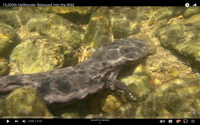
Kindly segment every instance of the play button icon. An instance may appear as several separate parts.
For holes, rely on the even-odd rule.
[[[6,119],[6,123],[9,123],[11,121],[7,120]]]

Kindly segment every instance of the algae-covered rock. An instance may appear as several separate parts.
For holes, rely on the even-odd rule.
[[[199,100],[200,94],[200,80],[199,78],[193,79],[183,79],[177,78],[165,82],[160,85],[153,93],[149,94],[148,98],[144,101],[142,103],[138,108],[136,112],[136,118],[187,118],[200,118],[200,98]]]
[[[63,118],[68,119],[72,119],[79,118],[79,112],[68,112],[64,113],[60,116]]]
[[[4,22],[5,22],[10,25],[14,28],[19,28],[27,23],[29,19],[30,19],[34,17],[39,17],[37,16],[41,14],[41,10],[40,12],[38,8],[37,10],[37,7],[31,7],[27,6],[25,7],[21,6],[23,7],[18,7],[8,8],[10,9],[6,8],[5,10],[5,8],[0,10],[0,20]]]
[[[200,36],[199,32],[200,24],[200,14],[197,14],[187,19],[179,19],[175,18],[170,20],[168,23],[168,25],[162,28],[156,32],[156,34],[160,40],[161,44],[162,45],[167,48],[174,50],[185,57],[185,59],[191,62],[192,63],[199,63],[200,59],[200,55],[199,51],[200,49],[200,42],[199,44]]]
[[[26,25],[26,24],[30,19],[35,17],[37,18],[42,15],[46,13],[44,13],[40,12],[37,8],[38,7],[34,7],[26,6],[27,7],[22,6],[20,7],[16,7],[14,8],[18,21],[20,24],[20,26]]]
[[[189,7],[184,11],[183,15],[186,19],[187,18],[195,14],[200,12],[200,7],[198,6],[191,6],[193,7]]]
[[[148,71],[141,65],[140,65],[136,67],[134,71],[132,76],[129,76],[123,77],[119,80],[124,83],[128,86],[128,88],[133,95],[133,98],[130,100],[137,101],[143,101],[147,97],[150,92],[152,92],[153,88],[151,84],[150,83],[150,78],[149,78],[150,76]],[[127,68],[123,69],[123,71],[126,71],[124,70]]]
[[[69,45],[68,44],[74,49],[80,48],[83,35],[84,29],[81,27],[75,24],[60,16],[53,14],[44,13],[39,15],[37,16],[39,17],[31,18],[27,24],[29,31],[36,31],[42,35],[48,36],[57,39],[65,41],[65,42],[62,43],[67,45],[65,46]]]
[[[22,73],[31,73],[42,72],[51,70],[59,68],[61,68],[64,62],[64,56],[62,53],[62,47],[60,43],[54,39],[48,37],[40,36],[36,36],[38,37],[33,37],[23,42],[17,46],[15,48],[12,53],[10,57],[11,58],[11,62],[13,62],[17,63],[18,68],[21,72]]]
[[[111,29],[111,27],[109,19],[109,9],[106,7],[101,7],[95,11],[91,16],[89,24],[84,34],[83,43],[87,44],[85,45],[90,45],[91,47],[96,49],[105,44],[110,43],[113,41],[113,35]]]
[[[184,10],[187,8],[183,7],[169,7],[155,6],[157,7],[151,6],[153,7],[148,6],[146,7],[137,7],[137,20],[142,20],[153,19],[160,20],[165,19],[169,19],[173,17],[177,16],[184,12]]]
[[[119,108],[122,104],[122,102],[118,96],[115,94],[113,93],[108,95],[106,94],[102,95],[100,99],[100,109],[105,112],[110,112],[114,111]]]
[[[112,112],[106,113],[101,114],[101,117],[106,118],[112,118],[110,119],[115,118],[120,118],[125,119],[129,118],[130,119],[135,118],[135,112],[137,108],[141,102],[133,102],[129,103],[131,102],[128,102],[124,103],[116,110]]]
[[[15,10],[7,9],[0,9],[0,20],[3,22],[5,22],[10,25],[14,28],[17,28],[21,26],[21,24],[19,20],[18,21],[18,17]]]
[[[0,57],[0,76],[2,76],[6,74],[7,72],[8,74],[9,69],[8,62],[9,61],[4,58]]]
[[[114,8],[110,9],[110,13],[111,17],[110,20],[112,28],[113,33],[115,38],[125,38],[131,35],[139,32],[140,30],[140,25],[138,21],[134,20],[136,18],[137,12],[135,8],[136,7],[112,7]]]
[[[1,115],[2,116],[11,116],[14,118],[19,118],[24,116],[28,116],[29,117],[34,116],[42,118],[49,118],[53,116],[49,111],[46,106],[43,102],[41,98],[37,95],[37,92],[35,88],[31,87],[22,87],[24,88],[19,88],[11,92],[6,98],[3,103],[3,111]]]
[[[155,54],[156,52],[156,45],[155,44],[148,35],[146,35],[143,33],[138,33],[138,34],[127,37],[130,38],[136,38],[141,39],[145,41],[147,45],[147,53],[150,54]]]
[[[67,5],[65,6],[61,6],[45,7],[39,6],[38,9],[43,11],[46,12],[52,12],[58,14],[62,14],[73,13],[77,13],[83,15],[87,14],[92,12],[96,7],[88,6],[70,6],[65,3],[62,3]],[[70,4],[69,2],[68,4]]]
[[[78,62],[82,62],[86,60],[90,57],[92,56],[95,51],[95,49],[87,45],[88,46],[81,46],[78,50],[76,54],[77,54],[78,58]]]
[[[15,42],[15,39],[17,35],[15,31],[11,26],[4,23],[0,22],[0,53],[2,53]]]

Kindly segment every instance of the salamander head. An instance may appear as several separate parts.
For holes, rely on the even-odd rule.
[[[144,57],[147,53],[147,47],[146,42],[140,39],[132,38],[127,38],[125,39],[114,42],[110,44],[105,45],[100,48],[93,54],[93,58],[99,59],[101,61],[105,61],[109,62],[112,66],[118,65],[122,65],[128,62],[134,62]]]

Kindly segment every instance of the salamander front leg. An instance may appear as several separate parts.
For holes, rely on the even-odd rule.
[[[133,96],[130,92],[126,85],[123,83],[121,81],[110,78],[107,79],[111,82],[108,83],[111,85],[108,85],[112,91],[113,89],[118,90],[122,90],[127,93],[129,94],[130,98],[133,98]]]

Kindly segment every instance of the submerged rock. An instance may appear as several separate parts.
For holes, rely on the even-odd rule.
[[[91,16],[89,24],[84,34],[83,43],[87,45],[90,45],[91,47],[96,49],[105,44],[110,43],[113,41],[113,36],[109,19],[110,14],[109,11],[108,7],[101,7],[95,11]]]
[[[160,6],[152,7],[154,6],[150,6],[146,7],[137,7],[137,13],[138,11],[137,15],[138,13],[137,18],[137,20],[141,20],[156,19],[156,20],[169,19],[173,17],[177,16],[184,12],[184,10],[187,8],[183,7],[164,7]]]
[[[116,94],[113,93],[108,95],[106,94],[100,98],[100,109],[105,112],[111,112],[117,109],[122,105],[122,101],[120,99]]]
[[[196,65],[200,62],[200,54],[199,52],[200,48],[200,44],[199,39],[200,41],[200,36],[199,31],[200,25],[199,20],[200,22],[200,14],[197,14],[187,19],[182,19],[174,18],[169,21],[167,26],[160,28],[156,33],[156,34],[160,40],[161,44],[162,45],[167,48],[171,49],[180,54],[184,56],[183,57],[193,65],[193,64]]]
[[[1,9],[0,12],[0,20],[3,22],[5,22],[10,25],[14,28],[18,28],[22,25],[21,24],[18,20],[18,16],[16,15],[16,11],[7,9]]]
[[[77,13],[81,15],[84,15],[92,12],[96,7],[88,6],[70,6],[65,3],[63,3],[67,6],[59,6],[47,7],[43,7],[41,6],[37,8],[40,10],[46,12],[52,12],[58,14],[62,14],[73,13]]]
[[[28,39],[17,46],[14,49],[10,57],[11,58],[11,62],[16,62],[19,70],[23,73],[25,74],[27,73],[31,73],[42,72],[51,70],[59,68],[61,68],[64,62],[64,56],[61,51],[62,47],[60,43],[54,39],[48,37],[40,36],[36,36],[38,37],[33,37],[29,39]]]
[[[8,95],[5,100],[1,102],[0,106],[3,106],[0,108],[4,111],[0,111],[0,116],[10,116],[14,118],[18,118],[28,116],[28,117],[35,116],[41,118],[52,118],[53,116],[49,111],[46,106],[41,99],[37,94],[37,92],[35,88],[31,87],[22,87],[24,88],[20,88],[13,91]]]
[[[149,74],[148,71],[141,65],[140,65],[136,67],[133,73],[133,75],[121,78],[120,80],[128,86],[128,88],[133,95],[132,101],[142,101],[147,98],[148,95],[151,91],[152,93],[153,88],[151,84],[150,83],[149,76],[148,78]],[[121,72],[125,71],[126,69],[128,70],[132,69],[129,67],[123,68]],[[130,69],[127,69],[128,68]]]
[[[2,54],[3,52],[3,55],[7,48],[10,47],[15,41],[15,39],[17,35],[14,29],[9,25],[5,23],[0,22],[0,53]]]
[[[2,76],[6,74],[7,72],[8,74],[9,69],[8,62],[9,61],[4,58],[0,57],[0,76]]]
[[[192,7],[188,7],[184,12],[183,16],[187,18],[188,17],[189,17],[197,13],[199,13],[200,9],[200,7],[198,6],[194,6]]]
[[[28,29],[31,31],[35,31],[35,30],[42,35],[48,36],[57,39],[65,41],[63,44],[68,44],[74,49],[80,48],[83,35],[84,29],[81,27],[62,17],[54,14],[46,14],[44,13],[39,15],[37,16],[39,17],[31,18],[27,24]],[[42,21],[41,19],[42,17]]]
[[[139,32],[141,33],[139,33],[135,35],[130,36],[127,38],[136,38],[141,39],[145,41],[147,45],[147,51],[148,55],[152,55],[156,53],[156,46],[153,40],[151,40],[151,38],[147,35],[143,33]]]
[[[110,119],[115,118],[130,119],[135,118],[135,112],[137,108],[141,102],[133,102],[129,103],[131,102],[125,102],[127,103],[123,103],[122,106],[121,106],[116,110],[114,112],[104,113],[100,115],[101,117],[106,118],[112,118]]]
[[[135,7],[112,7],[110,10],[110,20],[112,28],[113,34],[114,34],[114,38],[124,38],[136,33],[138,33],[140,30],[140,25],[139,21],[135,20],[135,19],[137,16],[137,12]]]
[[[200,118],[200,98],[199,100],[200,94],[200,80],[199,78],[193,79],[183,79],[177,78],[165,82],[160,85],[155,91],[150,94],[149,94],[148,98],[144,101],[142,103],[138,108],[136,112],[136,118],[187,118]]]

